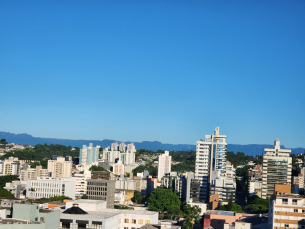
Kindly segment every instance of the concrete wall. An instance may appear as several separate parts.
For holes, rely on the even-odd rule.
[[[41,220],[41,217],[44,217],[45,227],[45,229],[58,229],[60,224],[60,211],[58,210],[51,210],[47,213],[41,212],[39,214],[39,220]]]
[[[19,204],[15,203],[14,205],[13,203],[13,216],[12,218],[31,221],[35,221],[36,217],[38,221],[39,217],[39,205],[37,204]]]

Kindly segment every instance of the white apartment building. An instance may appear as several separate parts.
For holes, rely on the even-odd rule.
[[[279,193],[276,195],[271,196],[269,207],[269,212],[268,229],[276,229],[305,228],[305,198],[297,194],[289,194]],[[289,187],[290,190],[290,184]]]
[[[71,178],[63,178],[43,177],[37,177],[37,179],[35,180],[27,180],[27,184],[26,197],[34,199],[45,198],[64,195],[69,197],[73,199],[75,199],[76,182],[75,179]]]
[[[135,154],[136,150],[134,144],[132,143],[127,145],[124,143],[119,144],[116,142],[111,144],[111,148],[109,147],[103,149],[103,158],[104,160],[108,160],[109,163],[112,164],[116,163],[116,160],[120,160],[121,161],[123,165],[134,165],[135,163]]]
[[[274,191],[274,184],[286,184],[291,185],[292,158],[288,155],[292,150],[280,149],[280,142],[277,138],[274,143],[274,148],[270,149],[266,148],[265,150],[265,154],[263,157],[263,163],[262,194],[262,198],[266,199],[273,195]]]
[[[166,150],[163,155],[159,155],[158,162],[158,180],[162,180],[161,179],[166,173],[170,173],[171,171],[171,164],[172,158],[173,157],[169,156],[169,151]]]
[[[74,174],[74,176],[72,177],[75,181],[76,182],[75,191],[75,196],[77,197],[81,197],[85,194],[87,193],[87,180],[90,179],[91,179],[91,171],[87,170],[85,170],[83,174]]]
[[[10,157],[8,159],[0,160],[0,176],[12,175],[16,175],[19,176],[20,172],[20,161],[19,163],[18,158]]]
[[[71,177],[72,175],[72,161],[66,161],[66,158],[64,157],[57,157],[57,159],[55,160],[48,160],[48,172],[51,173],[51,177]]]
[[[42,166],[36,166],[36,168],[29,168],[25,170],[20,170],[20,179],[21,181],[25,181],[29,179],[36,179],[38,177],[49,177],[49,173],[47,169],[42,169]]]
[[[219,171],[219,176],[226,179],[226,165],[227,167],[226,154],[227,144],[226,139],[226,135],[219,135],[219,127],[216,127],[215,132],[211,135],[205,135],[205,140],[198,140],[196,146],[196,157],[195,174],[195,178],[200,181],[200,201],[205,200],[203,201],[208,201],[209,197],[209,184],[212,183],[212,170]],[[213,165],[213,157],[215,160]]]
[[[249,181],[248,186],[248,192],[250,196],[252,196],[256,195],[260,197],[256,191],[257,190],[261,190],[262,186],[262,181]]]

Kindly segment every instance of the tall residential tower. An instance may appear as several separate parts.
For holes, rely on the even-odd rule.
[[[266,199],[273,195],[274,191],[274,184],[282,184],[291,185],[292,158],[288,155],[292,150],[280,149],[280,142],[277,138],[274,143],[274,148],[270,149],[266,148],[265,150],[265,154],[263,157],[263,167],[262,190],[262,198]]]

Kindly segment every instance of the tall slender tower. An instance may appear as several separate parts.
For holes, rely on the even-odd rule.
[[[162,180],[161,179],[166,173],[170,173],[171,171],[171,162],[172,156],[169,156],[169,151],[166,150],[164,154],[160,155],[158,159],[158,180]]]
[[[219,127],[216,127],[215,132],[210,135],[205,135],[205,140],[197,140],[196,151],[196,159],[195,174],[195,178],[200,181],[200,195],[199,197],[200,201],[204,201],[209,202],[209,188],[212,181],[212,171],[214,170],[219,171],[221,177],[225,177],[226,171],[226,154],[227,144],[225,135],[219,135]]]

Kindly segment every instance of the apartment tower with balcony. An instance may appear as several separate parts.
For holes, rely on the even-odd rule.
[[[284,149],[280,149],[280,142],[277,138],[274,143],[274,148],[270,149],[266,148],[265,150],[265,154],[263,157],[263,167],[262,190],[262,198],[266,199],[273,195],[274,191],[274,184],[284,184],[291,185],[292,160],[289,154],[292,150]]]

